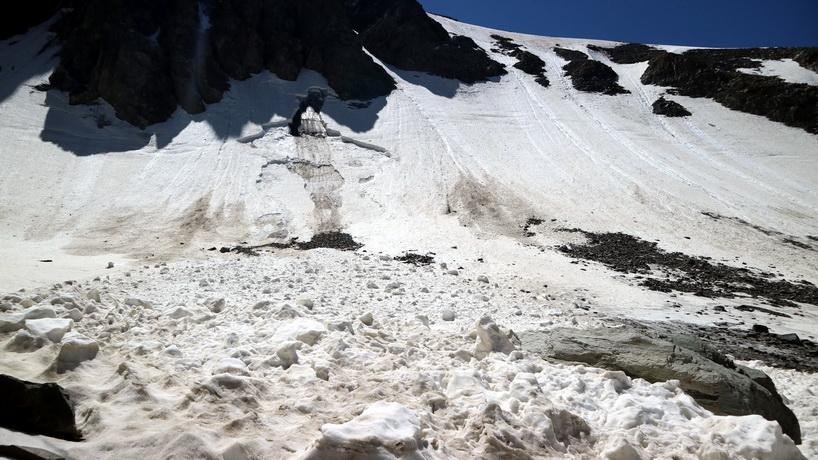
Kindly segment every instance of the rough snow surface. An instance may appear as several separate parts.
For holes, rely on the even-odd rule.
[[[255,257],[215,255],[200,261],[183,261],[139,268],[127,274],[21,292],[20,299],[51,306],[61,318],[76,306],[90,310],[61,341],[34,351],[0,352],[0,370],[23,378],[56,381],[65,386],[77,402],[86,442],[54,444],[74,458],[121,458],[169,456],[220,456],[242,451],[244,458],[344,458],[352,452],[364,452],[372,458],[491,458],[526,454],[548,458],[649,458],[677,456],[681,458],[801,458],[798,450],[775,423],[756,417],[718,417],[704,410],[674,382],[651,384],[617,372],[548,362],[514,349],[508,329],[520,331],[538,324],[592,326],[614,321],[597,312],[550,305],[545,288],[530,295],[511,288],[515,278],[493,273],[493,284],[478,281],[479,275],[464,268],[457,277],[438,265],[417,267],[364,253],[343,253],[331,250],[287,251]],[[449,303],[456,303],[459,315],[450,322],[440,318]],[[191,314],[172,316],[165,311],[180,304]],[[804,446],[812,446],[815,438],[807,420]],[[6,315],[24,311],[17,302]],[[798,400],[791,402],[797,411],[807,411]],[[15,333],[7,332],[0,339],[8,343]],[[381,287],[369,290],[363,286],[376,281]],[[217,313],[207,306],[223,305]]]

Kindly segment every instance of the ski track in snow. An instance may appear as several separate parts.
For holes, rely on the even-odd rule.
[[[1,304],[12,315],[34,304],[74,318],[72,329],[100,343],[99,357],[64,375],[47,370],[59,352],[58,342],[25,352],[0,351],[0,372],[63,384],[75,399],[87,440],[80,445],[40,439],[74,458],[322,458],[337,444],[360,442],[370,433],[384,443],[373,451],[383,456],[402,445],[406,458],[484,458],[528,454],[538,458],[686,458],[717,457],[799,458],[788,438],[761,417],[716,417],[670,383],[653,384],[598,369],[549,363],[518,351],[473,360],[475,323],[487,313],[503,328],[589,327],[614,323],[617,316],[709,324],[725,320],[767,324],[772,331],[816,339],[818,310],[802,304],[799,318],[769,318],[762,314],[731,312],[728,319],[711,309],[715,305],[748,303],[753,299],[713,299],[648,291],[598,265],[574,262],[552,248],[578,240],[559,228],[625,232],[658,242],[665,249],[756,267],[818,284],[816,253],[781,242],[782,233],[818,247],[818,201],[818,136],[725,108],[712,101],[673,96],[694,114],[685,120],[653,116],[650,105],[665,89],[639,83],[644,64],[616,65],[598,53],[589,54],[614,68],[631,95],[607,96],[575,92],[552,46],[580,49],[596,41],[548,38],[501,32],[545,60],[549,89],[513,67],[500,81],[460,86],[451,98],[432,91],[441,79],[412,72],[393,74],[399,87],[363,130],[355,121],[369,115],[329,98],[321,115],[335,135],[320,139],[293,139],[282,116],[292,113],[307,88],[327,85],[319,75],[305,70],[298,82],[284,82],[266,73],[238,83],[201,118],[177,112],[142,149],[80,156],[60,148],[80,142],[120,149],[146,135],[116,119],[109,105],[44,107],[45,94],[29,87],[45,80],[53,63],[48,53],[29,58],[48,38],[42,26],[12,45],[0,41],[0,90],[9,93],[0,103],[0,158],[0,259],[0,289],[15,293]],[[344,230],[366,246],[355,253],[285,250],[253,258],[207,251],[209,247],[309,238],[319,230]],[[818,458],[814,375],[750,364],[768,371],[802,422],[805,458]],[[470,36],[490,50],[492,30],[437,18],[451,32]],[[778,61],[766,63],[760,72],[808,83],[809,72]],[[391,260],[406,251],[435,253],[435,265],[417,268]],[[572,414],[588,423],[591,435],[569,441],[560,434]],[[219,136],[214,125],[232,126],[251,115],[237,136]],[[263,94],[275,99],[275,114],[259,122]],[[528,217],[543,218],[533,237],[522,237],[522,227]],[[304,160],[333,168],[298,172],[289,163]],[[0,334],[2,348],[16,341],[14,331]],[[96,128],[95,116],[108,116],[112,126]],[[44,133],[46,115],[62,114]],[[781,234],[765,234],[733,218]],[[714,219],[701,215],[705,210],[728,218]],[[508,56],[491,56],[510,65]]]

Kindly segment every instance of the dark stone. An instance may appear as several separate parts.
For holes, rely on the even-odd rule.
[[[778,335],[779,339],[785,342],[797,344],[798,344],[802,343],[798,335],[794,333],[790,333],[788,334],[784,334]]]
[[[797,444],[801,443],[800,424],[793,412],[786,406],[771,380],[763,372],[737,367],[731,360],[708,345],[691,336],[675,338],[671,341],[648,336],[641,329],[626,327],[587,330],[567,329],[557,329],[546,331],[530,331],[519,334],[523,349],[549,359],[570,362],[577,362],[603,368],[622,371],[632,378],[641,378],[653,383],[678,379],[680,387],[704,407],[717,414],[739,416],[757,414],[768,420],[777,421],[784,432]]]
[[[632,64],[647,61],[656,56],[667,52],[657,49],[647,45],[641,44],[631,43],[629,44],[624,44],[609,48],[593,45],[587,45],[588,49],[604,53],[614,62],[618,64]]]
[[[545,63],[541,58],[528,51],[522,50],[517,54],[518,62],[513,66],[531,75],[538,76],[544,74]]]
[[[422,266],[429,265],[434,263],[434,258],[430,255],[424,255],[412,253],[407,253],[403,255],[395,257],[394,259],[401,262],[417,266]]]
[[[570,62],[581,60],[586,60],[589,58],[588,55],[580,51],[557,47],[552,48],[558,56]]]
[[[456,79],[468,84],[474,83],[503,75],[507,73],[503,65],[489,58],[486,52],[482,49],[470,38],[463,36],[452,36],[438,23],[428,16],[421,5],[415,0],[344,0],[347,12],[354,28],[361,35],[366,49],[379,59],[400,69],[425,72],[447,78]]]
[[[738,72],[738,68],[757,68],[760,64],[759,59],[777,59],[798,57],[807,65],[814,65],[815,52],[809,49],[770,48],[765,49],[709,50],[691,50],[681,54],[667,53],[657,55],[650,59],[648,67],[641,78],[642,83],[674,87],[673,92],[686,96],[711,98],[731,109],[758,115],[818,134],[818,87],[802,84],[788,83],[776,77],[754,75]]]
[[[513,66],[535,77],[535,81],[543,87],[550,87],[550,82],[545,73],[545,62],[538,56],[526,50],[520,45],[515,43],[509,38],[497,35],[490,36],[495,39],[497,48],[495,51],[517,58],[518,62]]]
[[[61,0],[30,0],[22,2],[7,3],[0,18],[0,40],[4,40],[16,35],[24,33],[29,29],[42,23],[50,18],[57,13],[62,2]]]
[[[752,330],[757,333],[764,334],[765,334],[769,333],[769,329],[767,326],[756,324],[752,325]]]
[[[669,117],[684,117],[692,115],[687,109],[677,102],[665,99],[664,97],[661,97],[655,101],[652,106],[654,115],[655,114],[663,115]]]
[[[54,383],[39,384],[25,381],[0,373],[0,426],[12,430],[37,435],[41,435],[73,441],[81,440],[82,436],[75,424],[75,420],[73,406],[69,396],[60,386]]]
[[[302,250],[309,250],[319,248],[327,248],[345,251],[354,251],[364,246],[354,240],[350,234],[339,232],[327,232],[314,235],[310,241],[306,242],[295,242],[295,248]]]
[[[520,53],[522,49],[522,45],[515,43],[511,38],[502,36],[495,34],[490,35],[496,42],[497,49],[493,51],[499,52],[505,54],[509,56],[516,57]]]
[[[623,88],[617,83],[619,78],[615,71],[610,67],[603,63],[598,61],[586,59],[577,59],[566,64],[563,68],[571,78],[573,86],[578,90],[588,92],[592,92],[610,95],[625,94],[630,92]]]

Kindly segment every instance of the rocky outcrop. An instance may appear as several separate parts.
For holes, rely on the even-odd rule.
[[[54,383],[39,384],[25,381],[6,375],[0,375],[0,426],[15,431],[31,434],[41,435],[74,441],[81,440],[82,436],[76,427],[73,406],[67,393],[58,385]]]
[[[535,81],[544,87],[548,87],[550,82],[545,74],[545,62],[538,56],[524,49],[521,45],[514,43],[512,39],[498,35],[492,35],[491,37],[496,40],[495,47],[492,51],[504,54],[517,58],[518,62],[513,65],[516,68],[521,70],[526,73],[535,77]]]
[[[555,47],[554,50],[557,55],[562,58],[569,61],[562,69],[571,77],[572,84],[576,89],[581,91],[598,93],[608,95],[627,94],[629,91],[621,87],[618,83],[619,78],[617,73],[609,66],[601,62],[589,59],[588,55],[579,51],[559,47]]]
[[[682,389],[708,410],[721,415],[740,415],[758,414],[769,420],[778,422],[784,433],[788,435],[797,443],[801,442],[800,425],[795,415],[784,403],[771,380],[762,372],[737,366],[731,360],[714,349],[690,336],[668,337],[664,339],[646,336],[645,331],[624,327],[587,330],[562,329],[523,332],[519,335],[523,350],[536,353],[548,359],[582,363],[601,368],[623,371],[632,378],[641,378],[651,382],[678,380]]]
[[[124,120],[141,127],[167,119],[178,105],[190,113],[203,112],[205,105],[218,101],[229,88],[228,78],[243,79],[266,68],[283,79],[293,80],[304,67],[323,74],[339,96],[344,99],[368,99],[388,94],[395,86],[391,78],[363,50],[361,42],[348,21],[343,5],[337,0],[319,0],[307,3],[293,0],[223,0],[205,4],[195,0],[147,1],[135,6],[125,0],[78,0],[68,2],[71,6],[54,27],[62,45],[60,64],[50,78],[53,87],[69,92],[72,103],[88,103],[100,97],[110,103]]]
[[[612,61],[618,64],[632,64],[646,61],[666,52],[647,45],[634,43],[616,45],[615,47],[605,47],[589,44],[588,49],[606,54]]]
[[[579,60],[586,60],[589,58],[588,55],[580,51],[569,49],[563,48],[558,46],[553,48],[556,54],[561,58],[567,61],[571,62]]]
[[[652,109],[654,114],[663,115],[669,117],[684,117],[692,115],[687,109],[680,104],[674,101],[666,99],[662,96],[652,104]]]
[[[450,37],[443,27],[428,16],[416,0],[389,1],[321,0],[306,2],[295,0],[175,0],[171,1],[149,0],[136,4],[127,0],[63,0],[64,11],[54,28],[62,47],[59,64],[51,77],[52,87],[69,93],[71,104],[91,103],[100,97],[112,105],[121,118],[141,128],[168,119],[178,106],[193,114],[203,112],[207,104],[219,101],[228,89],[230,79],[242,80],[266,69],[286,80],[295,80],[303,68],[320,72],[341,99],[366,100],[387,95],[396,87],[392,77],[364,51],[363,46],[382,61],[402,69],[422,71],[471,83],[505,74],[504,67],[493,60],[468,37]]]
[[[393,65],[401,69],[425,72],[447,78],[455,79],[470,84],[507,74],[503,65],[489,58],[486,52],[482,49],[470,38],[463,36],[452,36],[438,23],[428,16],[419,3],[415,0],[343,0],[352,25],[362,37],[366,49],[383,62]]]
[[[776,77],[751,75],[736,70],[740,68],[754,68],[760,65],[759,59],[778,59],[799,56],[806,65],[814,65],[814,52],[803,50],[794,53],[793,49],[774,48],[770,49],[726,50],[692,50],[681,54],[669,53],[660,54],[650,59],[648,67],[641,78],[642,83],[673,87],[672,93],[693,97],[708,97],[729,108],[761,116],[818,134],[818,87],[802,84],[788,83]]]
[[[606,95],[626,94],[630,92],[622,87],[618,84],[618,76],[612,68],[601,62],[593,60],[588,59],[584,60],[577,60],[570,62],[563,68],[567,74],[571,77],[573,86],[580,91],[600,93]]]

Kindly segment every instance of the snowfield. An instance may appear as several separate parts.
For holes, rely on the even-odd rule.
[[[0,440],[47,446],[71,458],[339,459],[344,458],[756,458],[761,459],[818,458],[815,375],[751,364],[768,372],[801,421],[804,443],[797,448],[775,423],[756,416],[716,416],[701,407],[673,381],[653,384],[617,372],[545,361],[521,350],[497,331],[613,325],[618,317],[712,324],[726,319],[745,328],[761,322],[774,331],[817,340],[818,310],[804,303],[791,318],[736,312],[727,318],[711,307],[752,302],[649,291],[598,264],[578,263],[553,248],[582,238],[560,228],[625,232],[674,250],[818,283],[816,251],[783,242],[784,237],[817,247],[818,191],[818,136],[724,107],[711,100],[670,96],[692,112],[693,117],[670,119],[652,114],[651,105],[665,89],[639,83],[646,64],[619,65],[584,47],[596,41],[539,37],[502,32],[545,60],[551,87],[543,88],[500,53],[491,57],[509,65],[509,76],[470,86],[437,77],[390,68],[399,86],[392,96],[355,107],[330,97],[321,112],[327,136],[294,138],[286,123],[309,88],[328,86],[320,75],[307,71],[294,83],[263,73],[233,85],[223,100],[194,117],[179,110],[170,121],[140,131],[117,119],[108,105],[70,106],[64,93],[32,89],[47,80],[54,61],[45,26],[16,39],[0,43],[0,260],[0,303],[0,372],[29,380],[58,382],[71,393],[85,442],[73,443],[0,430]],[[614,68],[630,95],[608,96],[576,92],[561,70],[565,62],[551,50],[556,45],[585,51]],[[365,246],[357,251],[277,249],[253,257],[208,249],[286,241],[338,228]],[[490,50],[495,31],[436,17],[450,32],[469,36]],[[814,84],[815,75],[790,63],[764,64],[763,72]],[[408,251],[434,255],[435,264],[418,267],[393,260]],[[530,216],[543,220],[527,237],[522,228]]]

